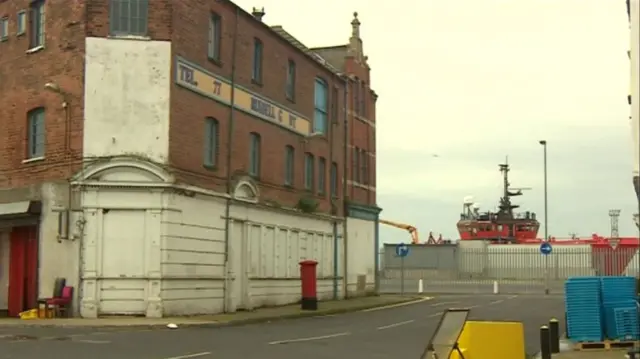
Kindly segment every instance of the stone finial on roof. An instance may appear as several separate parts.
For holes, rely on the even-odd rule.
[[[357,38],[361,37],[360,36],[360,26],[361,24],[359,20],[358,19],[358,13],[354,11],[353,16],[354,18],[351,23],[352,27],[352,37]]]
[[[352,33],[349,42],[348,51],[348,55],[354,58],[356,62],[366,65],[367,61],[366,56],[364,56],[363,48],[363,44],[362,40],[360,36],[360,27],[361,23],[358,18],[358,13],[354,11],[353,15],[354,17],[351,23],[352,27]]]

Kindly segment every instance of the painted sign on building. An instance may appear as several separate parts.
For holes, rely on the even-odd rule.
[[[262,96],[236,85],[234,97],[234,107],[239,110],[262,119],[286,128],[297,133],[307,136],[311,131],[311,121],[299,114]],[[177,58],[176,63],[176,83],[179,85],[208,97],[231,107],[231,98],[232,86],[228,80],[208,72],[196,65],[192,64],[181,58]]]

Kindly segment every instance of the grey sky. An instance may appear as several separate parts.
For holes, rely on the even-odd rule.
[[[378,137],[378,197],[384,218],[416,225],[425,239],[429,229],[451,238],[458,236],[455,227],[464,196],[473,195],[483,208],[495,208],[500,192],[500,176],[497,165],[508,155],[513,168],[512,183],[518,187],[534,187],[520,200],[524,210],[537,211],[542,219],[543,200],[542,149],[537,140],[546,139],[549,143],[549,230],[551,235],[565,237],[571,232],[586,235],[609,232],[608,209],[621,208],[620,229],[622,235],[637,235],[631,217],[637,206],[631,182],[632,164],[629,113],[626,97],[629,88],[628,25],[624,0],[405,0],[373,2],[362,0],[325,0],[322,4],[291,0],[237,0],[249,12],[253,6],[265,6],[265,23],[282,26],[309,47],[347,43],[353,11],[359,11],[365,52],[369,55],[372,71],[372,85],[380,96],[377,109]],[[383,242],[397,242],[409,239],[403,231],[383,227],[381,231]]]

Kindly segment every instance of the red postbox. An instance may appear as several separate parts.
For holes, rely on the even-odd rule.
[[[318,310],[317,291],[317,284],[316,269],[318,262],[313,260],[306,260],[300,262],[301,291],[302,293],[301,306],[302,310]]]

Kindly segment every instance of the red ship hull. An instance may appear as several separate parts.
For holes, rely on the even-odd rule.
[[[458,223],[460,239],[463,240],[496,240],[499,238],[509,238],[509,229],[505,227],[502,228],[489,222],[475,222],[465,223],[461,221]],[[538,226],[534,223],[532,223],[527,226],[527,230],[517,229],[513,232],[513,236],[517,242],[522,243],[532,240],[537,240]],[[459,227],[467,227],[471,229],[462,229]]]

